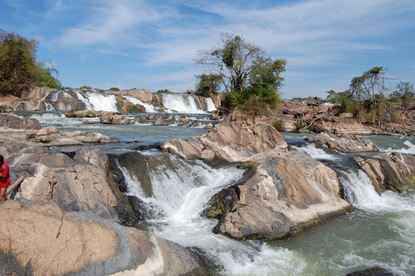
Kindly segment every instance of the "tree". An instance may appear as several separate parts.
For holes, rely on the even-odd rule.
[[[212,93],[218,93],[220,89],[220,87],[222,83],[222,79],[221,75],[217,74],[207,73],[202,74],[197,76],[196,93],[199,95],[207,97],[208,96]]]
[[[279,100],[278,88],[282,85],[283,78],[281,75],[285,70],[286,61],[282,59],[272,59],[264,56],[263,51],[258,47],[247,42],[239,36],[227,34],[223,34],[220,45],[216,48],[210,51],[203,51],[199,62],[201,64],[213,66],[220,77],[225,90],[229,94],[228,101],[231,109],[237,107],[257,113],[272,110],[277,108]]]
[[[350,89],[353,97],[357,99],[366,101],[370,101],[370,103],[374,104],[380,96],[384,96],[386,91],[384,83],[385,78],[384,75],[385,71],[383,67],[375,66],[361,75],[353,78],[350,85]]]
[[[56,70],[52,68],[48,68],[44,64],[36,62],[36,52],[37,42],[34,40],[29,40],[15,34],[2,31],[0,31],[0,92],[7,94],[12,94],[16,96],[20,96],[22,92],[28,89],[32,85],[46,86],[54,88],[60,87],[60,82],[52,75],[56,74]]]
[[[412,106],[413,102],[415,102],[415,93],[414,86],[409,82],[401,82],[397,84],[395,91],[391,94],[391,98],[398,98],[404,108],[408,108]]]

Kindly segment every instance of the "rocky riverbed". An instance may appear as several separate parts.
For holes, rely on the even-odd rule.
[[[24,180],[8,201],[0,205],[2,239],[0,272],[41,275],[72,274],[104,275],[118,273],[122,275],[201,275],[222,273],[232,275],[301,275],[342,274],[376,266],[399,275],[410,275],[415,269],[415,263],[411,259],[415,206],[413,195],[415,169],[414,142],[410,137],[365,137],[339,133],[321,133],[317,135],[282,135],[272,126],[260,120],[254,125],[234,118],[213,124],[210,130],[177,126],[105,123],[106,117],[125,116],[117,113],[100,113],[93,125],[81,121],[97,116],[96,111],[89,115],[84,112],[82,119],[66,117],[60,114],[20,117],[5,115],[0,118],[2,122],[0,152],[11,165],[13,179],[24,176]],[[326,242],[338,249],[338,254],[327,252]],[[134,137],[134,148],[126,145],[130,137]],[[349,247],[342,245],[342,235],[349,240]],[[367,238],[365,246],[361,238],[372,235],[377,239]],[[341,230],[353,224],[356,230]],[[149,128],[153,132],[143,135]],[[373,232],[378,227],[382,233]]]

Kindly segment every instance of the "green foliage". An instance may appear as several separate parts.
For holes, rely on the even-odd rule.
[[[5,113],[10,111],[8,110],[12,109],[8,106],[6,105],[0,105],[0,113]]]
[[[297,132],[301,132],[307,129],[308,125],[306,121],[304,120],[297,120],[295,123],[295,131]]]
[[[116,91],[114,92],[120,91],[120,89],[116,87],[112,87],[108,89],[111,91]]]
[[[218,74],[213,74],[205,73],[197,76],[196,93],[198,95],[206,97],[210,96],[213,93],[218,93],[222,82],[222,76]]]
[[[278,108],[280,101],[278,90],[282,83],[283,79],[281,75],[285,70],[286,61],[282,59],[273,59],[264,56],[262,50],[254,45],[248,43],[239,36],[223,34],[221,46],[212,51],[205,52],[203,57],[200,61],[201,64],[214,65],[218,68],[217,74],[219,75],[228,94],[225,100],[225,107],[229,110],[237,108],[253,114],[260,114],[269,112]]]
[[[131,104],[133,105],[127,105],[126,110],[127,112],[136,113],[142,113],[146,111],[144,107],[140,105],[136,104]]]
[[[60,88],[60,82],[52,75],[56,74],[56,70],[46,67],[44,64],[36,62],[36,52],[37,42],[33,40],[29,40],[15,34],[3,32],[0,31],[0,92],[17,96],[19,96],[32,85],[45,86],[53,88]]]
[[[166,89],[160,89],[156,91],[158,92],[156,93],[167,93],[172,92],[170,90]]]
[[[92,89],[92,87],[87,85],[84,85],[80,87],[80,90],[85,91],[91,91]]]
[[[352,113],[354,113],[356,110],[356,102],[352,99],[349,97],[341,97],[340,100],[341,112]]]
[[[358,100],[369,101],[375,103],[377,95],[384,95],[386,91],[384,84],[384,75],[385,71],[383,67],[375,66],[361,75],[353,78],[350,85],[351,93],[354,98]]]
[[[274,128],[281,132],[285,131],[284,127],[284,123],[282,119],[275,119],[272,124]]]

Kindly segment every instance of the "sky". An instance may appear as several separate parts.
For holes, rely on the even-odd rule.
[[[181,92],[194,88],[196,80],[195,76],[210,69],[195,63],[200,51],[212,49],[219,45],[221,33],[239,35],[249,42],[263,49],[266,55],[275,58],[285,58],[287,62],[284,85],[280,88],[284,98],[315,96],[325,97],[328,90],[332,89],[341,91],[347,89],[351,79],[374,66],[384,66],[387,70],[387,84],[392,88],[399,81],[415,82],[415,0],[316,0],[312,1],[278,0],[225,1],[175,0],[168,1],[132,0],[0,0],[0,29],[39,41],[37,52],[38,60],[54,66],[59,72],[58,77],[64,86],[77,87],[85,85],[106,89],[111,87],[128,88],[144,88],[153,91],[164,89]]]

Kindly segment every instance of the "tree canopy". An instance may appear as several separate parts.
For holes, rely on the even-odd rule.
[[[274,59],[264,56],[264,52],[258,47],[247,42],[239,36],[228,34],[222,34],[220,45],[213,50],[203,51],[198,61],[200,64],[212,66],[215,71],[215,86],[219,79],[228,95],[228,104],[231,109],[236,108],[240,108],[250,112],[259,113],[274,110],[278,107],[280,97],[277,89],[281,86],[283,79],[282,74],[285,70],[286,61],[283,59]]]
[[[7,94],[11,94],[16,96],[20,96],[22,92],[26,90],[33,85],[44,86],[54,88],[60,87],[60,82],[53,76],[57,74],[55,69],[45,66],[45,64],[36,62],[36,52],[37,42],[34,40],[29,40],[16,34],[0,31],[0,93]]]

